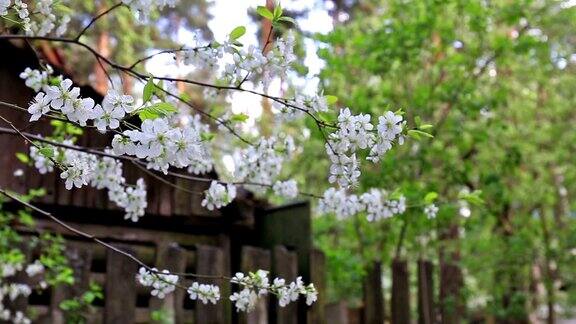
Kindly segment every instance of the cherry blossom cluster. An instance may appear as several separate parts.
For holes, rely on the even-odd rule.
[[[209,210],[219,209],[229,204],[236,196],[236,187],[232,184],[224,185],[215,180],[212,180],[209,188],[205,192],[205,196],[201,203],[201,205]]]
[[[112,142],[112,146],[115,152],[120,155],[122,154],[133,155],[137,157],[148,161],[148,168],[162,171],[166,173],[171,165],[178,168],[183,168],[188,167],[190,171],[201,173],[208,171],[213,167],[210,164],[211,158],[206,144],[202,139],[202,132],[207,128],[198,119],[194,119],[193,122],[182,126],[173,125],[168,118],[157,118],[153,119],[147,119],[142,122],[141,129],[129,130],[124,131],[122,135],[115,135]]]
[[[139,283],[144,286],[152,288],[151,295],[156,297],[162,299],[167,295],[174,291],[179,278],[177,275],[170,274],[169,270],[163,270],[160,274],[156,268],[154,268],[150,271],[143,267],[141,267],[136,277]]]
[[[334,214],[340,219],[346,219],[359,213],[364,212],[369,221],[376,221],[392,217],[396,215],[404,213],[406,209],[406,200],[404,196],[393,197],[388,192],[374,188],[366,192],[359,196],[354,194],[347,194],[346,189],[340,189],[330,188],[324,192],[323,198],[320,201],[318,207],[320,213],[325,214]]]
[[[302,296],[306,299],[306,304],[311,306],[317,299],[317,291],[313,284],[305,285],[300,276],[293,282],[287,283],[283,278],[274,278],[271,284],[269,277],[269,271],[259,270],[246,274],[239,272],[234,275],[230,280],[231,283],[239,286],[241,290],[232,294],[229,298],[234,304],[237,311],[248,312],[252,311],[255,307],[259,297],[269,294],[277,295],[279,306],[284,307],[290,303],[296,301]],[[161,299],[174,291],[177,287],[179,276],[170,273],[167,269],[160,272],[154,267],[151,271],[142,266],[136,276],[137,281],[143,286],[152,288],[151,295]],[[217,285],[203,284],[196,282],[192,282],[192,284],[186,289],[191,300],[199,300],[205,304],[211,303],[215,304],[221,299],[220,290]]]
[[[272,184],[279,175],[286,158],[294,152],[295,148],[293,138],[286,135],[283,139],[276,137],[262,138],[256,145],[241,149],[236,149],[233,155],[235,165],[234,176],[237,181],[266,184]],[[263,186],[246,185],[249,189],[259,192],[263,190]]]
[[[273,186],[272,188],[275,194],[282,197],[289,198],[295,198],[298,194],[297,182],[295,180],[291,179],[290,180],[284,181],[276,181]]]
[[[143,179],[138,179],[135,186],[127,184],[125,179],[122,174],[123,164],[116,159],[108,156],[100,157],[92,154],[71,149],[56,147],[48,145],[44,147],[54,152],[54,159],[62,170],[60,176],[65,182],[65,187],[69,190],[74,187],[79,188],[89,185],[98,189],[107,189],[109,199],[125,210],[125,218],[135,222],[144,215],[147,204],[147,193],[145,184]],[[41,174],[52,172],[55,166],[53,160],[49,158],[36,146],[31,146],[30,151],[30,156],[35,166]],[[73,145],[72,141],[66,140],[62,144]],[[108,154],[114,154],[110,149],[104,152]]]
[[[193,66],[214,71],[218,71],[223,62],[231,62],[225,64],[221,77],[231,83],[236,84],[240,84],[248,80],[254,81],[256,77],[260,77],[264,85],[268,85],[274,76],[281,75],[285,75],[291,65],[296,59],[294,52],[295,36],[291,33],[287,33],[286,37],[277,39],[271,46],[267,47],[268,51],[266,53],[261,49],[255,46],[251,45],[245,48],[234,39],[231,34],[230,39],[220,42],[204,42],[199,35],[195,35],[190,47],[184,51],[184,63]]]
[[[404,126],[403,117],[389,111],[383,116],[379,116],[379,122],[376,128],[372,125],[370,114],[363,114],[353,115],[348,107],[340,111],[337,124],[338,128],[336,132],[330,134],[328,141],[326,144],[326,150],[331,161],[329,180],[330,183],[336,183],[344,189],[357,184],[360,176],[360,165],[356,154],[358,150],[370,149],[367,159],[374,162],[378,161],[382,155],[392,148],[393,141],[398,140],[398,144],[403,144],[404,140],[402,133]]]
[[[317,292],[313,284],[305,285],[300,276],[293,282],[287,284],[285,280],[281,278],[276,278],[270,283],[268,271],[259,270],[255,272],[251,272],[246,275],[240,272],[236,273],[231,282],[238,285],[243,289],[238,292],[233,293],[230,297],[235,306],[237,311],[249,312],[253,310],[257,303],[258,297],[271,293],[277,296],[279,306],[284,307],[290,303],[298,300],[299,296],[305,296],[307,305],[310,305],[317,300]]]
[[[215,305],[220,299],[220,290],[218,286],[214,285],[206,284],[202,284],[197,282],[193,282],[191,286],[187,290],[190,300],[199,300],[208,305],[208,301]]]
[[[326,97],[319,95],[310,96],[302,95],[297,95],[295,99],[290,99],[274,101],[271,103],[275,110],[279,112],[278,116],[286,120],[293,120],[305,116],[305,112],[316,113],[328,111],[328,103]]]
[[[47,0],[30,1],[27,3],[21,0],[14,0],[13,4],[11,0],[0,0],[0,16],[9,16],[12,12],[17,19],[11,19],[20,23],[27,35],[41,36],[45,36],[52,33],[56,36],[62,36],[67,30],[70,20],[69,16],[57,11],[55,4],[59,1]]]
[[[433,203],[426,206],[425,206],[424,210],[424,214],[426,215],[428,219],[432,219],[436,218],[437,212],[438,214],[439,208]]]
[[[178,0],[122,0],[122,3],[128,6],[132,9],[136,11],[137,17],[141,22],[147,22],[152,11],[153,10],[162,10],[165,6],[173,7],[177,4]]]
[[[25,267],[21,261],[17,262],[4,262],[0,267],[0,321],[9,321],[13,323],[26,324],[32,323],[31,321],[23,312],[19,311],[13,312],[4,305],[6,301],[14,301],[19,297],[23,297],[27,298],[32,292],[32,288],[29,284],[14,282],[7,282],[6,278],[12,277],[22,271],[30,278],[33,278],[34,282],[38,282],[36,289],[45,289],[49,286],[40,276],[44,273],[45,269],[43,265],[39,260],[36,260]]]
[[[25,85],[30,88],[37,92],[41,90],[46,92],[50,83],[50,79],[54,73],[53,69],[50,65],[46,65],[45,70],[39,70],[35,69],[27,68],[18,76],[25,80]],[[56,81],[61,81],[60,79]]]

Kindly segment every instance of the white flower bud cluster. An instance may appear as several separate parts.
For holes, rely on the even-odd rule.
[[[387,192],[377,189],[372,189],[360,196],[352,194],[347,194],[344,189],[330,188],[324,192],[323,198],[320,201],[318,207],[320,214],[326,214],[333,213],[340,219],[345,219],[362,212],[366,212],[366,216],[369,221],[375,221],[392,217],[396,215],[404,213],[406,209],[406,200],[404,196],[400,196],[396,199],[392,199]]]
[[[265,87],[268,85],[274,76],[286,74],[290,66],[296,59],[294,52],[295,37],[292,33],[288,33],[286,37],[277,39],[274,44],[269,47],[265,55],[259,47],[251,45],[246,48],[235,45],[234,40],[228,40],[221,42],[202,42],[199,33],[195,34],[190,48],[184,52],[184,63],[202,69],[207,69],[211,71],[218,71],[222,62],[231,62],[224,65],[222,78],[231,83],[238,84],[247,80],[254,80],[259,75]]]
[[[209,210],[214,210],[214,208],[218,209],[227,205],[236,197],[236,187],[231,184],[225,186],[214,180],[213,180],[210,185],[209,189],[205,191],[205,198],[202,200],[201,205]]]
[[[275,194],[282,197],[290,199],[291,198],[295,198],[298,194],[297,184],[295,180],[291,179],[290,180],[284,181],[276,181],[272,187]]]
[[[369,155],[367,159],[376,162],[386,152],[391,149],[393,141],[397,138],[399,143],[403,144],[403,137],[401,134],[404,125],[402,121],[402,117],[391,112],[387,112],[384,116],[379,117],[379,123],[377,127],[377,132],[372,131],[376,128],[371,122],[371,116],[368,114],[353,115],[348,107],[340,111],[337,125],[339,129],[335,132],[330,134],[326,149],[331,162],[329,181],[331,183],[336,183],[344,189],[357,184],[361,173],[359,163],[355,153],[359,150],[370,149]]]
[[[286,120],[293,120],[305,116],[305,112],[309,112],[314,113],[324,112],[328,111],[328,105],[327,101],[325,97],[321,95],[308,96],[302,95],[298,95],[295,99],[291,100],[287,100],[283,102],[275,101],[272,102],[272,105],[275,110],[279,112],[278,116]]]
[[[205,284],[201,284],[197,282],[193,282],[191,286],[187,290],[190,300],[199,300],[206,304],[210,302],[215,305],[220,299],[220,291],[219,287],[215,285]]]
[[[37,289],[43,289],[47,288],[47,283],[43,280],[38,280],[37,277],[44,273],[45,269],[44,265],[38,260],[24,266],[23,262],[4,262],[0,267],[0,321],[4,321],[13,323],[30,324],[31,320],[21,311],[12,311],[6,307],[5,302],[9,301],[12,302],[21,297],[27,298],[32,292],[32,288],[29,284],[14,282],[6,282],[3,278],[12,277],[25,268],[24,272],[31,278],[38,282]]]
[[[0,0],[0,16],[7,16],[13,12],[17,19],[16,19],[22,26],[27,35],[41,36],[45,36],[52,33],[56,36],[61,36],[67,31],[68,23],[71,21],[69,16],[56,11],[55,4],[59,1],[46,0],[29,1],[30,5],[21,0],[14,0],[13,4],[11,0]],[[30,12],[34,13],[32,16]]]
[[[278,296],[278,303],[282,308],[292,302],[297,301],[300,296],[304,296],[308,306],[317,301],[317,292],[313,284],[305,285],[300,276],[293,282],[287,283],[283,278],[275,278],[271,285],[268,271],[259,270],[247,274],[239,272],[229,281],[239,286],[241,290],[232,294],[229,298],[234,304],[237,311],[248,312],[252,311],[256,305],[259,297],[270,293]],[[175,290],[178,280],[178,276],[173,274],[166,270],[159,273],[155,267],[150,271],[142,266],[135,278],[144,286],[152,288],[151,295],[161,299]],[[191,300],[199,300],[205,304],[211,303],[215,304],[221,299],[219,286],[194,282],[186,289]]]
[[[149,271],[145,268],[141,267],[136,277],[139,283],[144,286],[152,288],[151,295],[156,297],[162,299],[167,295],[174,291],[179,278],[177,275],[170,274],[169,270],[164,270],[160,273],[158,273],[156,268],[152,268],[153,272]]]
[[[152,10],[162,10],[165,6],[173,7],[177,4],[178,0],[122,0],[122,4],[123,3],[136,11],[137,19],[142,23],[148,22],[149,17]]]
[[[131,96],[120,94],[114,90],[110,90],[105,97],[101,106],[95,103],[92,98],[80,98],[80,89],[77,87],[72,87],[73,82],[69,79],[63,79],[60,77],[51,77],[52,70],[43,71],[27,69],[19,75],[25,80],[25,84],[36,91],[43,90],[43,92],[38,92],[28,109],[28,111],[31,115],[30,121],[37,121],[41,116],[51,112],[58,112],[64,114],[68,120],[77,123],[82,126],[86,126],[88,120],[93,120],[96,127],[103,132],[107,129],[115,129],[119,127],[120,123],[124,116],[134,111],[134,100]],[[50,77],[54,81],[55,85],[50,85]]]
[[[25,79],[25,85],[30,88],[37,92],[41,90],[47,91],[49,84],[49,80],[53,73],[53,69],[50,65],[46,65],[46,69],[41,71],[36,69],[27,68],[19,75],[21,79]]]
[[[305,296],[307,305],[310,305],[317,300],[317,292],[313,284],[305,286],[300,276],[293,282],[286,284],[285,280],[281,278],[275,278],[271,285],[268,277],[269,271],[259,270],[254,273],[251,272],[246,275],[240,272],[236,273],[231,282],[239,285],[243,289],[231,295],[230,299],[235,305],[237,311],[249,312],[253,310],[257,303],[258,297],[271,293],[277,296],[279,306],[284,307],[290,303],[298,300],[299,296]]]
[[[114,151],[119,155],[123,154],[134,155],[139,158],[148,160],[148,168],[162,171],[166,174],[169,167],[172,166],[179,168],[187,167],[193,171],[204,172],[211,169],[209,150],[206,146],[201,137],[201,133],[206,127],[198,121],[179,127],[172,126],[167,118],[158,118],[154,119],[147,119],[142,122],[141,130],[128,130],[123,132],[123,135],[115,135],[112,144]]]
[[[437,212],[438,214],[439,209],[434,203],[427,205],[424,209],[424,213],[427,217],[428,219],[432,219],[436,218]]]
[[[50,148],[54,153],[54,159],[62,166],[63,170],[59,177],[65,180],[66,189],[70,190],[74,187],[80,188],[86,185],[89,185],[98,189],[107,189],[109,199],[125,210],[125,218],[135,222],[145,214],[145,209],[147,206],[147,196],[146,187],[143,179],[138,179],[135,186],[128,185],[122,174],[122,163],[114,158],[105,156],[99,157],[93,154],[78,151],[70,149],[55,147],[49,145],[45,148]],[[30,157],[41,174],[53,171],[54,165],[52,161],[42,154],[37,147],[33,146],[30,149]],[[71,146],[73,143],[67,140],[62,143]],[[113,154],[112,150],[106,150],[105,153],[109,154]]]
[[[237,181],[265,184],[272,184],[279,175],[286,157],[290,155],[294,150],[294,145],[293,140],[290,136],[286,136],[283,141],[276,137],[264,138],[259,141],[257,145],[248,147],[244,149],[239,149],[234,152],[233,156],[235,167],[234,176]],[[262,192],[264,188],[260,186],[253,186],[247,185],[252,191]]]

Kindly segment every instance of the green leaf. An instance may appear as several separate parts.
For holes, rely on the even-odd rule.
[[[481,197],[482,191],[480,190],[476,190],[471,193],[463,193],[459,194],[459,198],[468,202],[474,205],[479,206],[483,205],[485,203],[483,199]]]
[[[25,154],[20,152],[18,152],[15,154],[19,161],[20,160],[22,163],[27,164],[30,162],[29,156]]]
[[[421,124],[421,120],[420,116],[416,116],[415,119],[415,123],[418,128],[419,128],[420,124]]]
[[[40,154],[41,154],[45,157],[49,159],[55,158],[54,157],[54,149],[51,147],[44,147],[39,150]]]
[[[263,17],[272,21],[273,19],[274,21],[274,16],[273,14],[267,7],[263,6],[258,6],[256,10],[259,15]]]
[[[431,124],[422,124],[424,125],[420,125],[418,128],[421,130],[425,130],[433,128],[433,125]]]
[[[242,36],[246,33],[246,28],[243,26],[238,26],[232,30],[229,36],[230,40],[236,40]]]
[[[203,132],[202,134],[201,132],[201,137],[202,141],[211,141],[215,136],[216,135],[210,132]]]
[[[278,18],[278,21],[282,21],[292,23],[294,25],[298,24],[297,23],[296,20],[291,17],[283,16],[285,17],[282,17]]]
[[[177,110],[172,104],[165,102],[161,102],[146,107],[139,111],[138,115],[142,121],[149,119],[154,119],[167,116],[173,113],[177,112]]]
[[[230,120],[234,122],[244,122],[248,120],[249,118],[249,116],[243,113],[239,113],[241,114],[235,114],[231,116]]]
[[[143,94],[143,102],[145,103],[149,101],[154,93],[154,89],[155,87],[152,77],[150,77],[144,87]]]
[[[422,136],[423,137],[433,138],[433,135],[430,134],[426,132],[419,130],[408,130],[407,135],[417,140],[420,140]]]
[[[164,84],[163,80],[160,80],[154,87],[154,94],[159,98],[162,100],[165,100],[166,98],[166,94],[163,90],[164,88]]]
[[[333,105],[338,101],[338,97],[331,95],[326,95],[325,97],[326,101],[329,105]]]
[[[438,197],[438,194],[435,192],[428,192],[424,198],[424,202],[427,204],[430,204],[434,202]]]
[[[274,20],[277,20],[282,16],[283,10],[280,4],[279,3],[275,6],[273,16],[274,16]]]

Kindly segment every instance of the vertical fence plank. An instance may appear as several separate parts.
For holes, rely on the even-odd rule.
[[[418,261],[418,313],[419,317],[418,324],[432,324],[434,321],[434,300],[433,269],[433,265],[431,261],[422,259]]]
[[[318,292],[318,299],[312,306],[308,308],[307,317],[308,315],[308,323],[326,323],[325,311],[326,297],[326,280],[325,276],[326,270],[326,262],[324,253],[317,249],[313,249],[311,252],[310,265],[310,274],[311,280]]]
[[[461,295],[460,288],[462,284],[462,272],[458,265],[448,261],[441,261],[440,266],[440,309],[442,321],[443,324],[454,324],[461,323],[462,307]]]
[[[166,269],[172,272],[185,272],[187,259],[186,258],[186,251],[175,243],[164,243],[158,246],[156,256],[156,265],[157,269],[162,270]],[[150,310],[161,310],[165,311],[168,317],[166,320],[177,323],[182,323],[184,315],[183,312],[183,300],[185,297],[186,292],[181,289],[176,289],[173,293],[168,294],[164,299],[152,298],[150,302]]]
[[[89,248],[80,245],[76,245],[69,243],[66,249],[66,254],[69,264],[73,271],[74,281],[74,285],[60,285],[55,288],[52,295],[50,307],[50,315],[51,319],[50,323],[65,323],[66,321],[63,313],[59,307],[59,305],[63,300],[82,295],[89,287],[91,261],[92,259],[92,254]]]
[[[348,307],[347,303],[344,301],[328,304],[325,307],[326,318],[328,323],[333,324],[349,324],[349,320]]]
[[[223,250],[217,247],[202,245],[196,245],[196,260],[197,258],[196,270],[198,274],[207,275],[227,275],[227,271],[225,267],[225,256]],[[205,305],[199,301],[196,302],[196,323],[217,324],[230,322],[230,316],[228,315],[230,311],[230,304],[227,298],[223,297],[216,305],[210,303]],[[229,296],[230,286],[221,280],[202,280],[202,283],[215,284],[220,287],[222,296]]]
[[[138,270],[136,263],[122,255],[111,250],[107,250],[106,282],[105,287],[105,309],[104,322],[108,324],[119,323],[133,323],[135,319],[136,301],[136,281],[135,276]],[[135,252],[127,246],[121,246],[122,250],[134,255]]]
[[[260,269],[269,271],[271,268],[271,256],[270,251],[255,247],[247,246],[243,246],[241,252],[241,264],[240,268],[243,273],[254,272]],[[268,296],[260,296],[254,310],[249,313],[239,313],[239,323],[244,324],[265,324],[269,322],[268,305]]]
[[[279,245],[274,247],[273,252],[273,277],[285,278],[286,282],[294,281],[298,275],[298,257],[296,253],[288,250],[283,246]],[[271,305],[273,305],[275,319],[277,324],[296,324],[298,321],[298,308],[296,303],[291,303],[284,307],[279,307],[277,299],[272,298]]]
[[[392,262],[392,287],[391,310],[391,324],[405,324],[410,323],[410,305],[409,282],[408,264],[405,260],[395,259]]]
[[[380,262],[373,262],[371,266],[368,269],[367,275],[364,280],[364,321],[368,324],[380,324],[384,323],[385,310],[382,287],[382,268]]]

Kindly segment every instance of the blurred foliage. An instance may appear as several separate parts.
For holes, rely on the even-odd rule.
[[[572,305],[576,300],[574,281],[576,222],[574,218],[576,187],[576,134],[573,127],[576,116],[576,61],[575,48],[576,8],[567,8],[563,1],[542,1],[381,0],[365,1],[349,14],[350,19],[340,24],[329,35],[317,35],[317,40],[324,43],[318,53],[327,64],[319,75],[326,93],[338,97],[337,107],[350,107],[356,111],[378,116],[387,110],[404,109],[409,126],[415,124],[415,115],[433,126],[434,139],[410,140],[403,146],[393,149],[381,163],[367,167],[358,190],[362,192],[371,187],[398,189],[407,196],[409,205],[421,206],[428,192],[438,192],[439,215],[435,220],[427,220],[420,207],[412,208],[400,218],[372,224],[360,218],[342,222],[328,216],[316,217],[314,224],[316,243],[328,256],[330,299],[360,300],[363,267],[371,260],[382,260],[388,277],[390,260],[395,256],[402,225],[408,223],[400,254],[412,263],[421,256],[438,262],[439,250],[459,253],[465,280],[465,297],[471,311],[484,310],[499,318],[524,318],[551,299],[562,307]],[[318,184],[325,183],[328,161],[318,158],[324,152],[322,135],[309,123],[312,140],[307,143],[297,168],[308,171],[306,189],[319,193]],[[461,190],[482,190],[483,206],[462,206],[458,198]],[[454,225],[458,230],[458,239],[438,240]],[[471,208],[471,217],[462,217],[459,209]],[[547,288],[544,296],[535,289],[540,285]]]

